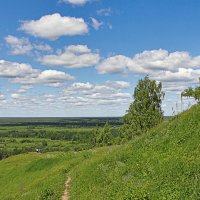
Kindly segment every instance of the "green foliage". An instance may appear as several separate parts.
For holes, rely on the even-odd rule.
[[[163,113],[161,107],[162,100],[164,96],[164,94],[162,91],[162,84],[158,82],[157,84],[155,80],[150,80],[148,76],[146,76],[143,80],[139,80],[139,81],[135,89],[133,97],[134,97],[134,101],[131,104],[124,118],[125,125],[121,127],[121,137],[124,138],[129,139],[133,138],[134,135],[137,135],[147,131],[148,130],[153,127],[160,123],[163,119]]]
[[[52,196],[54,196],[54,191],[50,189],[46,189],[42,194],[39,200],[45,200],[52,199]]]
[[[90,137],[91,131],[92,133],[92,128],[84,127],[76,127],[70,128],[66,127],[62,127],[38,126],[33,127],[27,126],[17,126],[13,124],[12,126],[1,126],[0,129],[0,139],[1,137],[20,138],[24,138],[25,141],[27,137],[28,138],[47,138],[53,140],[61,140],[76,141],[87,142]]]
[[[192,87],[187,88],[189,89],[183,90],[185,91],[181,93],[181,97],[192,97],[198,102],[200,102],[200,87],[197,87],[193,89]]]
[[[102,127],[106,122],[109,122],[112,126],[117,126],[122,124],[119,119],[118,117],[105,117],[97,118],[99,117],[89,118],[55,118],[49,117],[51,118],[0,118],[0,126],[2,127],[6,126],[13,127],[11,126],[30,127],[31,130],[34,127],[51,127],[68,128],[72,128],[76,127],[77,128],[81,128],[83,127],[88,128],[95,127],[96,124],[100,124],[98,125]]]
[[[26,139],[22,138],[18,138],[14,139],[8,138],[4,137],[6,138],[1,138],[0,143],[0,160],[8,157],[12,155],[15,155],[23,153],[32,152],[36,152],[36,149],[39,149],[41,153],[48,152],[52,152],[59,151],[63,152],[74,151],[78,151],[91,148],[89,144],[86,143],[82,143],[81,141],[72,141],[60,140],[56,140],[32,138],[28,138]]]
[[[111,132],[111,128],[108,122],[104,125],[103,129],[102,129],[97,137],[97,143],[101,145],[102,146],[111,145],[113,141],[113,136]]]
[[[48,146],[48,144],[46,140],[42,140],[42,146],[44,147]]]
[[[102,129],[100,129],[98,125],[96,127],[93,131],[93,133],[91,139],[92,146],[105,146],[113,144],[114,138],[112,133],[111,128],[108,122],[106,122],[106,123]]]
[[[0,160],[16,154],[31,152],[35,152],[37,148],[40,149],[42,153],[46,152],[63,151],[61,152],[74,151],[79,151],[91,148],[95,146],[100,146],[100,144],[97,145],[97,140],[99,132],[103,129],[104,124],[102,123],[106,120],[112,124],[121,124],[118,118],[80,118],[76,119],[66,118],[52,118],[56,121],[54,123],[51,118],[47,118],[19,119],[10,119],[0,118]],[[118,126],[116,126],[111,129],[112,134],[116,137],[118,134]],[[97,120],[100,124],[97,128],[91,127]],[[109,141],[101,143],[101,145],[108,145]],[[63,123],[69,124],[66,127],[59,125]],[[35,124],[35,126],[26,126],[29,124]],[[69,127],[73,124],[73,127]]]
[[[90,138],[91,142],[90,140],[92,147],[95,147],[97,144],[98,143],[97,140],[100,130],[98,129],[100,129],[98,123],[96,126],[92,131],[91,136],[91,140]]]

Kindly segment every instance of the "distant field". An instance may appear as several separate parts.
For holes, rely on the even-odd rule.
[[[32,152],[36,152],[37,148],[40,153],[49,152],[53,152],[58,151],[62,152],[75,151],[79,151],[83,150],[88,149],[90,148],[89,144],[75,141],[59,140],[54,140],[43,138],[45,139],[33,138],[2,138],[4,137],[0,138],[0,159],[6,158],[12,155],[15,155],[23,153]]]
[[[101,128],[108,121],[112,127],[112,132],[116,135],[117,130],[120,124],[122,123],[120,118],[0,118],[0,159],[6,158],[12,155],[29,152],[35,152],[37,148],[44,152],[49,152],[60,151],[64,152],[71,151],[78,151],[87,149],[91,148],[91,141],[92,133],[97,124]]]

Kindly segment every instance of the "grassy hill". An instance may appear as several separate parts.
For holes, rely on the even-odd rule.
[[[124,145],[107,147],[76,153],[69,153],[27,154],[10,157],[10,158],[0,161],[0,199],[5,200],[49,200],[59,200],[64,190],[64,183],[67,176],[70,175],[72,180],[70,186],[70,199],[75,200],[115,200],[146,199],[165,200],[177,199],[184,200],[193,200],[200,199],[200,105],[196,105],[189,110],[163,123],[147,133],[137,137],[128,144]]]

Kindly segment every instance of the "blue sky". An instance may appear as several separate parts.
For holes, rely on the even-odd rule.
[[[196,0],[107,0],[36,0],[32,1],[22,0],[2,0],[0,10],[0,116],[4,117],[25,116],[123,116],[131,101],[134,88],[138,80],[148,74],[152,78],[163,83],[163,89],[166,95],[162,105],[166,115],[172,115],[172,108],[177,111],[181,111],[180,94],[186,87],[197,85],[197,80],[200,75],[200,2]],[[189,104],[188,100],[184,103],[183,108],[187,108]]]

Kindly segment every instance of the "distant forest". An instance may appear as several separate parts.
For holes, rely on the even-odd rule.
[[[53,118],[0,118],[0,126],[48,126],[74,127],[95,127],[98,123],[98,126],[104,126],[107,121],[110,125],[115,126],[122,125],[123,123],[120,117],[97,117],[91,118],[93,117],[81,118],[57,118],[51,117]]]

